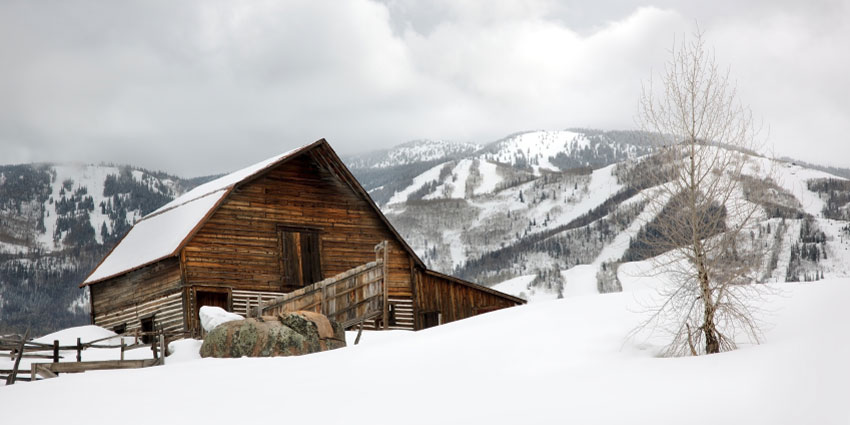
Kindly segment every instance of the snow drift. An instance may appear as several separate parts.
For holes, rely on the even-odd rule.
[[[657,358],[661,340],[623,340],[640,319],[633,293],[582,296],[506,309],[416,333],[394,332],[364,335],[360,345],[301,357],[238,359],[195,359],[189,343],[177,350],[182,361],[142,370],[104,371],[0,388],[0,404],[6,421],[112,423],[119,417],[124,424],[149,423],[151,410],[167,423],[224,424],[262,422],[278,418],[297,423],[457,423],[699,424],[737,423],[754,424],[850,424],[850,362],[850,348],[844,328],[850,315],[845,305],[850,296],[850,278],[810,284],[781,285],[786,295],[770,299],[766,307],[773,312],[764,345],[749,345],[730,353],[692,358]],[[143,411],[129,407],[134,399],[150,407]],[[226,400],[226,404],[210,406],[208,400]]]

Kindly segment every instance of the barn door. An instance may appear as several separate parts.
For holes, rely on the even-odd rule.
[[[285,286],[301,287],[322,280],[319,232],[312,230],[286,228],[281,226],[279,234],[282,283]]]

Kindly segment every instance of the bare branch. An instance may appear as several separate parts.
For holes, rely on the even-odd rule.
[[[742,185],[744,172],[752,167],[753,155],[759,148],[751,111],[740,103],[728,69],[722,72],[715,61],[714,54],[706,49],[703,33],[698,30],[689,40],[684,38],[673,46],[670,59],[656,83],[652,78],[642,85],[638,116],[641,129],[653,133],[657,148],[653,163],[662,165],[648,168],[652,181],[662,182],[648,199],[649,208],[653,208],[655,236],[651,240],[655,275],[670,276],[670,285],[660,291],[663,301],[654,306],[651,316],[641,326],[659,326],[671,334],[671,342],[666,351],[667,355],[714,353],[735,348],[735,337],[742,334],[754,342],[760,341],[761,335],[751,299],[764,285],[753,284],[762,263],[762,245],[745,240],[748,229],[761,213],[761,206],[746,199]]]

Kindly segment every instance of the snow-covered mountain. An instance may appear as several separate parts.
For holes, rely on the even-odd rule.
[[[546,173],[601,167],[649,153],[649,147],[644,143],[640,133],[631,131],[575,130],[533,131],[514,134],[483,146],[429,141],[409,142],[396,148],[346,158],[346,162],[379,206],[410,200],[462,198],[468,187],[472,194],[491,193],[532,179]],[[428,155],[414,154],[429,151]]]
[[[634,177],[640,160],[651,152],[642,133],[575,129],[563,131],[537,131],[518,133],[485,145],[427,141],[409,142],[397,148],[345,158],[351,169],[403,236],[430,267],[533,300],[620,290],[617,274],[619,264],[644,258],[635,247],[641,243],[644,224],[654,219],[644,196],[649,186]],[[134,221],[204,180],[188,180],[127,166],[31,165],[0,166],[0,327],[22,331],[28,324],[45,331],[87,321],[87,296],[76,286]],[[768,282],[850,276],[850,182],[826,171],[836,171],[787,161],[774,162],[778,177],[766,193],[747,201],[762,204],[764,212],[752,236],[770,249],[761,280]]]
[[[0,216],[9,222],[23,220],[23,226],[2,226],[0,236],[0,253],[53,252],[86,244],[102,245],[123,234],[138,218],[185,190],[187,182],[175,177],[133,168],[102,165],[43,164],[27,166],[0,166],[0,188],[2,192]]]
[[[573,130],[518,133],[487,145],[473,153],[435,163],[412,163],[400,169],[354,169],[355,174],[368,175],[367,184],[380,175],[390,183],[367,188],[398,230],[430,267],[533,299],[619,290],[614,271],[621,262],[642,259],[635,246],[641,242],[643,225],[653,219],[645,191],[650,188],[632,177],[641,157],[651,152],[638,133]],[[747,200],[762,205],[764,212],[753,234],[769,247],[769,259],[763,270],[762,281],[810,280],[850,275],[850,263],[843,254],[850,248],[850,182],[841,177],[793,162],[767,160],[763,168],[775,168],[777,176],[770,186],[769,195]],[[594,287],[573,285],[583,276],[593,276]]]
[[[9,329],[32,326],[34,332],[88,321],[88,297],[77,286],[103,256],[132,225],[137,219],[171,200],[176,196],[205,179],[189,180],[127,166],[52,164],[0,165],[0,326]]]
[[[408,142],[389,149],[374,151],[352,156],[346,159],[347,165],[351,168],[389,168],[423,162],[439,161],[468,155],[482,148],[482,145],[460,142],[424,139]]]

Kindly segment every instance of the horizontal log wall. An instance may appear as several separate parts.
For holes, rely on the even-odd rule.
[[[282,226],[311,229],[319,231],[322,276],[327,278],[376,259],[373,246],[384,240],[389,240],[389,282],[390,296],[412,297],[410,262],[408,254],[368,202],[360,196],[334,172],[333,173],[315,150],[288,161],[261,177],[238,188],[229,196],[184,249],[187,285],[228,287],[237,290],[273,292],[288,292],[298,288],[284,285],[282,281],[278,229]]]
[[[131,333],[137,330],[141,330],[141,318],[155,314],[154,319],[156,329],[163,329],[167,331],[185,331],[183,320],[183,301],[182,292],[176,292],[152,300],[109,312],[95,315],[94,319],[95,325],[108,329],[112,329],[117,326],[126,325],[125,333]]]
[[[411,331],[415,329],[414,302],[412,297],[390,297],[388,300],[393,309],[395,317],[395,322],[389,325],[387,329],[394,330],[409,330]],[[376,320],[369,320],[364,323],[364,329],[369,330],[377,330],[383,328],[376,324]]]
[[[157,312],[156,322],[163,325],[169,330],[184,330],[181,289],[182,279],[178,258],[169,258],[140,269],[90,286],[92,297],[92,316],[96,325],[109,329],[125,323],[128,331],[140,328],[139,318]]]
[[[283,295],[283,292],[266,292],[254,291],[234,290],[232,293],[232,309],[234,313],[247,317],[248,313],[248,307],[255,308],[257,307],[257,300],[259,296],[261,302],[266,303],[271,301]]]
[[[390,297],[389,302],[393,307],[395,322],[394,324],[390,324],[389,329],[406,330],[414,330],[414,316],[413,299],[410,297]]]
[[[117,277],[89,286],[92,293],[92,313],[96,315],[121,309],[154,299],[160,298],[164,295],[178,291],[182,284],[179,262],[178,258],[169,258]]]
[[[446,323],[470,317],[485,312],[517,305],[518,302],[493,294],[484,290],[458,283],[453,280],[433,275],[417,269],[416,276],[416,297],[414,309],[418,315],[429,312],[440,312],[441,323]],[[420,317],[416,317],[416,329],[421,329]]]

